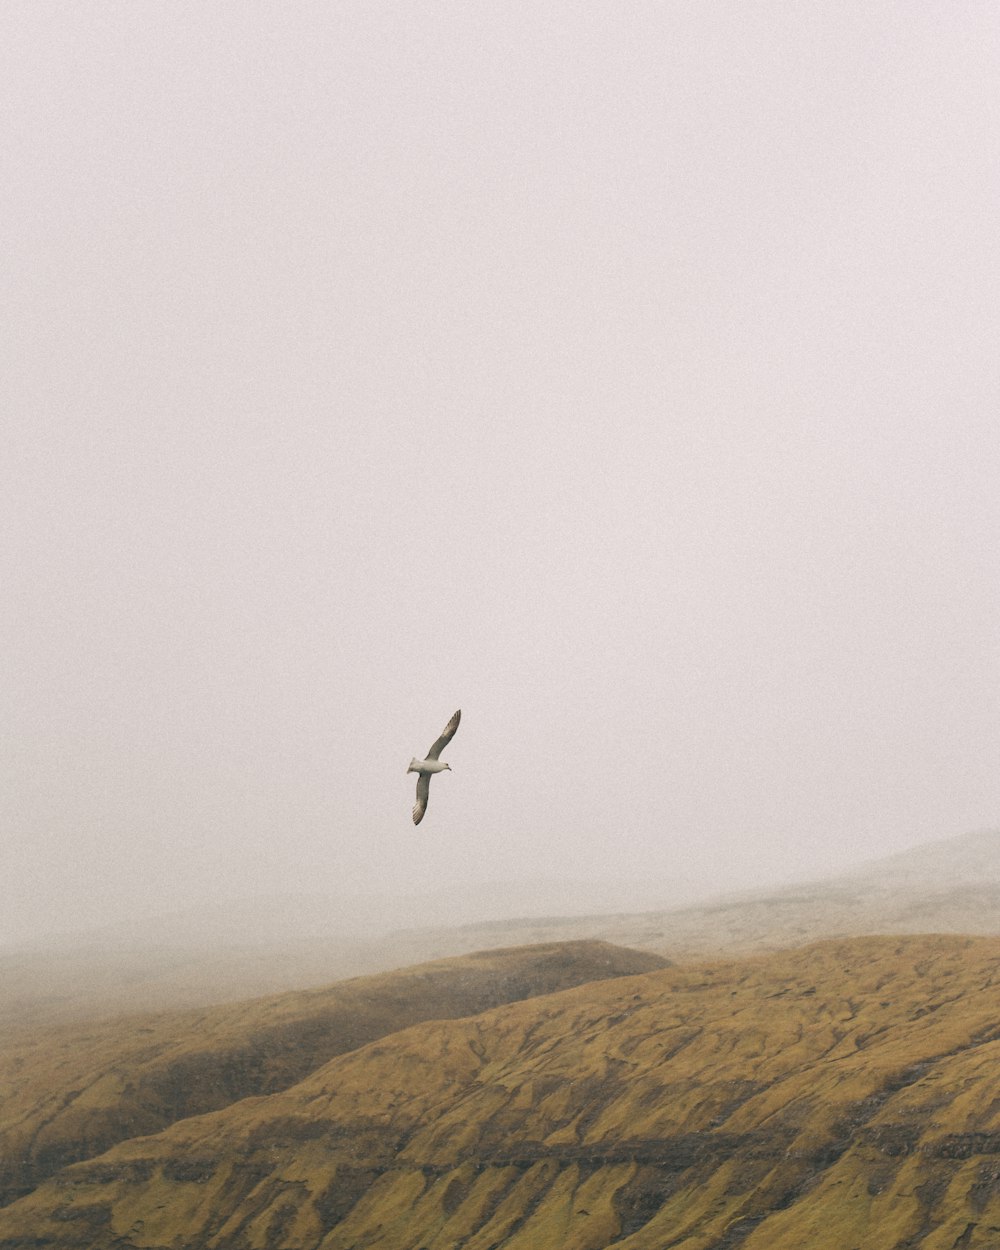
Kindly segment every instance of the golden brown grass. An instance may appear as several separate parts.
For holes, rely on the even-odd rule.
[[[100,1159],[74,1166],[0,1215],[0,1245],[289,1250],[556,1250],[867,1250],[994,1250],[1000,1242],[1000,941],[996,940],[931,937],[857,939],[747,960],[677,968],[577,988],[460,1020],[425,1022],[334,1059],[287,1091],[182,1122],[152,1138],[124,1143]]]
[[[176,1120],[221,1108],[248,1096],[274,1093],[298,1081],[332,1057],[421,1020],[471,1015],[489,1007],[598,978],[662,966],[659,958],[592,942],[487,952],[370,977],[358,978],[318,990],[296,992],[213,1009],[128,1017],[25,1034],[0,1049],[0,1201],[16,1198],[68,1163],[98,1154],[121,1140],[158,1132]]]

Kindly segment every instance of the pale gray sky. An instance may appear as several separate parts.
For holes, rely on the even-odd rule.
[[[415,889],[521,876],[755,881],[807,873],[997,822],[1000,811],[998,219],[1000,16],[994,3],[846,0],[506,3],[7,2],[0,13],[0,112],[3,118],[3,720],[0,938],[260,890]],[[457,706],[464,718],[418,831],[408,759],[426,749]]]

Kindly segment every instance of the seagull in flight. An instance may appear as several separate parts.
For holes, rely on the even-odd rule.
[[[442,751],[452,739],[460,723],[461,710],[457,710],[453,715],[441,735],[430,748],[425,759],[419,761],[415,756],[411,761],[406,773],[416,772],[418,776],[416,791],[416,803],[412,811],[412,817],[415,825],[419,824],[425,813],[428,800],[430,778],[432,774],[450,769],[450,765],[440,761],[439,757]]]

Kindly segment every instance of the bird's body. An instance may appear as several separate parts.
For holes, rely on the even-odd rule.
[[[457,710],[441,735],[432,746],[423,760],[413,757],[407,770],[418,774],[416,801],[412,814],[414,824],[419,824],[425,813],[429,794],[429,785],[431,774],[450,770],[450,766],[439,759],[440,753],[451,740],[457,730],[461,716],[461,710]]]
[[[431,774],[451,769],[449,765],[440,761],[431,759],[419,760],[414,756],[407,771]]]

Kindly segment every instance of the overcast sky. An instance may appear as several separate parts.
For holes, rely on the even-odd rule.
[[[989,1],[764,0],[257,3],[7,2],[0,13],[0,111],[3,128],[2,783],[0,938],[271,890],[404,891],[529,876],[754,883],[827,870],[936,838],[997,825],[1000,814],[1000,372],[998,346],[1000,15]],[[415,779],[404,772],[461,706],[464,718],[419,830],[410,821]]]

